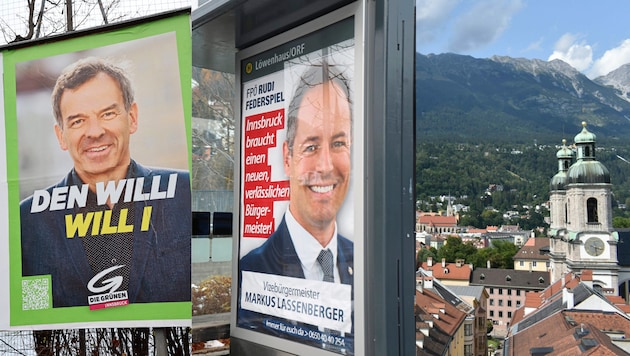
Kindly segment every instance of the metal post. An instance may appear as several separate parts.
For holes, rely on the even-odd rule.
[[[168,356],[167,343],[166,341],[165,328],[154,328],[155,351],[157,356]]]
[[[73,31],[74,27],[73,26],[73,11],[72,0],[66,0],[66,10],[67,28],[67,32],[69,32]]]
[[[369,27],[366,54],[367,62],[367,136],[368,144],[367,184],[366,261],[366,288],[369,292],[366,297],[366,335],[368,356],[395,355],[399,356],[415,354],[414,302],[415,298],[415,237],[413,232],[415,224],[415,168],[414,152],[415,138],[414,93],[415,23],[413,2],[402,0],[378,0],[367,2]]]

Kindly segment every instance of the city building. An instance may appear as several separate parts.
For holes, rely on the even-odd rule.
[[[494,326],[492,333],[493,336],[504,337],[507,333],[507,328],[516,310],[524,305],[527,292],[538,291],[544,290],[550,283],[549,272],[529,271],[521,271],[510,269],[482,268],[477,268],[472,272],[472,276],[470,280],[470,286],[481,286],[485,287],[488,293],[488,319],[491,320]]]
[[[593,287],[593,273],[589,270],[582,270],[580,275],[568,273],[543,291],[527,293],[526,303],[514,314],[504,346],[504,355],[520,355],[524,354],[537,355],[555,354],[570,355],[628,355],[630,351],[630,343],[628,339],[630,331],[630,318],[627,313],[629,308],[621,298],[614,296],[605,296]]]
[[[558,171],[550,183],[550,261],[552,283],[568,273],[579,273],[584,270],[592,270],[594,287],[610,295],[618,295],[618,284],[619,268],[617,254],[618,233],[612,230],[612,186],[608,169],[595,158],[596,135],[588,131],[584,121],[582,131],[574,137],[575,152],[566,146],[566,139],[556,156],[558,161]],[[572,163],[575,155],[576,161]]]
[[[514,256],[514,269],[516,270],[535,271],[546,272],[550,270],[549,245],[549,238],[543,237],[536,238],[529,238],[527,241]]]
[[[443,286],[470,305],[474,307],[474,313],[467,316],[465,328],[471,324],[472,334],[465,332],[465,342],[474,341],[473,352],[474,356],[482,356],[487,355],[488,350],[487,325],[487,313],[488,293],[484,287],[478,286]],[[439,289],[441,284],[434,284]]]
[[[454,306],[435,291],[434,284],[440,283],[428,274],[421,271],[417,273],[416,282],[415,314],[416,326],[416,354],[421,355],[425,354],[432,355],[462,355],[473,356],[474,340],[470,336],[474,335],[473,325],[465,322],[473,307],[460,300]],[[451,295],[450,300],[457,299]]]
[[[427,232],[433,234],[456,234],[459,228],[457,224],[458,221],[456,216],[446,216],[438,215],[434,213],[424,213],[420,212],[418,216],[416,224],[416,232]]]
[[[427,257],[427,261],[422,263],[421,267],[428,275],[438,279],[441,282],[446,285],[453,285],[468,286],[473,268],[470,264],[466,264],[463,259],[459,259],[454,263],[449,263],[444,259],[438,264],[434,263],[433,258],[430,256]]]

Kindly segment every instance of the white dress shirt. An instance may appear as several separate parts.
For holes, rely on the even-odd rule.
[[[323,280],[324,273],[317,259],[319,254],[322,249],[330,249],[333,255],[334,269],[333,267],[335,283],[340,283],[340,278],[337,266],[337,226],[335,221],[335,228],[333,236],[331,240],[326,247],[322,247],[320,243],[307,231],[298,223],[292,215],[288,208],[285,214],[285,221],[292,241],[296,251],[297,255],[301,262],[301,266],[306,279],[313,280]]]

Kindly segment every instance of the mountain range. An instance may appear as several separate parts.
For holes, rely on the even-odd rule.
[[[425,55],[416,53],[416,138],[418,142],[485,142],[559,144],[564,137],[569,143],[581,129],[581,122],[586,121],[589,130],[597,135],[598,142],[613,144],[627,144],[625,139],[630,133],[630,65],[625,65],[606,75],[592,80],[561,60],[548,61],[499,56],[483,59],[462,55],[451,54]]]

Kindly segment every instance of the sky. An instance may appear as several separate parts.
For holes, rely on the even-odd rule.
[[[455,53],[480,58],[488,58],[494,55],[545,60],[561,59],[592,79],[609,73],[630,61],[630,1],[617,0],[422,0],[416,0],[416,51],[423,54]]]

